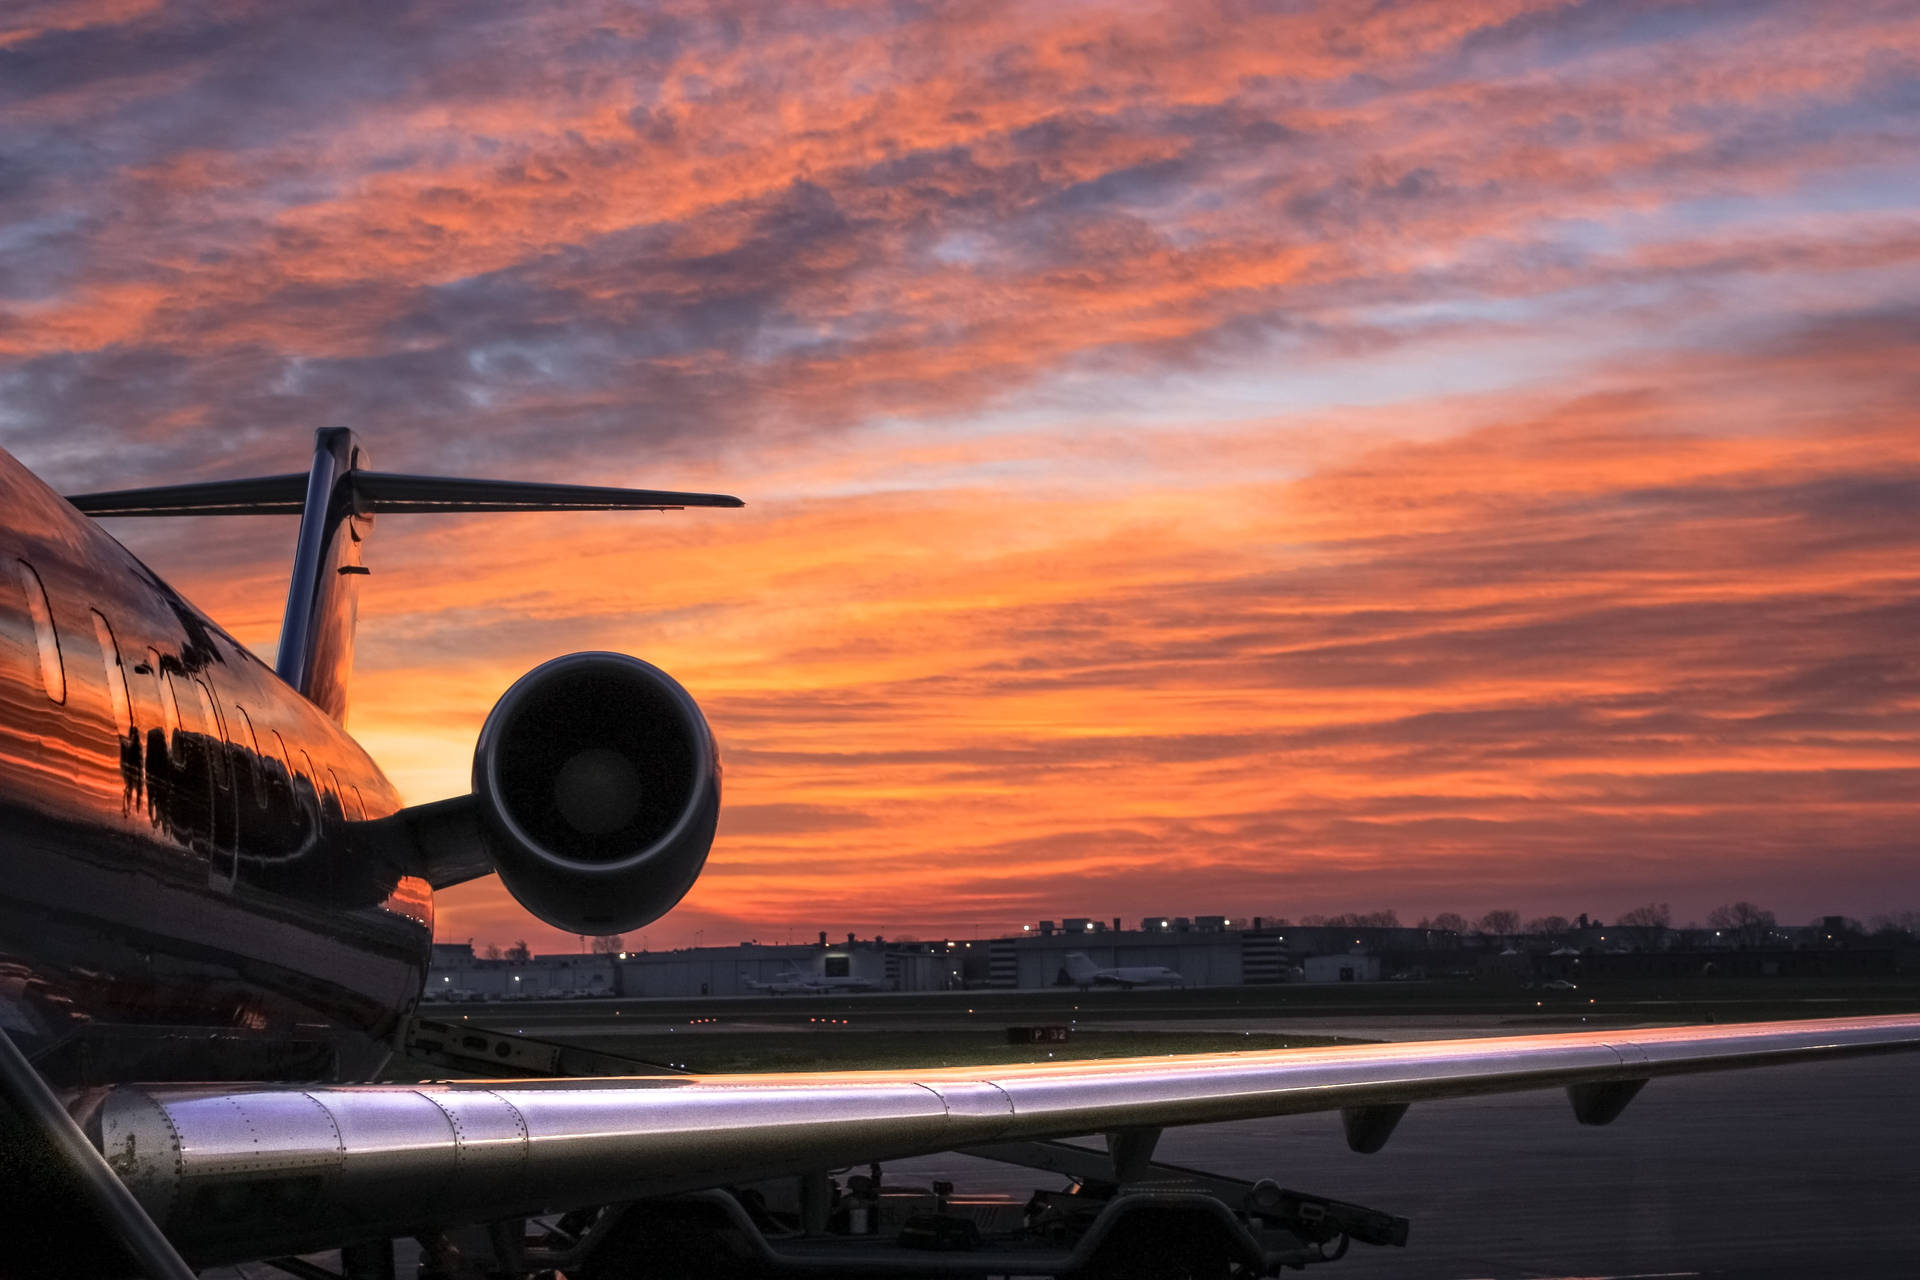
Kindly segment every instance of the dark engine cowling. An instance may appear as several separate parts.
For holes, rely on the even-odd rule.
[[[669,911],[692,886],[704,864],[714,835],[720,800],[719,762],[711,733],[694,699],[666,673],[641,660],[615,653],[585,652],[554,659],[528,672],[503,695],[483,725],[475,755],[473,784],[496,873],[520,904],[544,922],[572,933],[608,934],[639,928]]]

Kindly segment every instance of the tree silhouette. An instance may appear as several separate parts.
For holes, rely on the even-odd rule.
[[[1665,903],[1648,903],[1625,913],[1619,917],[1615,928],[1625,932],[1640,950],[1653,950],[1660,946],[1671,923],[1672,917],[1669,905]]]
[[[1400,927],[1397,913],[1391,909],[1367,913],[1348,912],[1329,916],[1321,915],[1312,915],[1303,918],[1302,925],[1313,926],[1349,928],[1359,927],[1394,928]]]
[[[1908,938],[1920,937],[1920,910],[1907,909],[1873,916],[1868,923],[1868,927],[1874,934],[1896,938],[1903,935]]]
[[[1451,912],[1443,912],[1429,919],[1422,920],[1420,928],[1464,934],[1470,930],[1469,922],[1459,913]]]
[[[625,952],[624,936],[620,934],[599,935],[592,939],[591,948],[594,955],[616,955]]]
[[[506,950],[505,957],[508,961],[524,963],[531,959],[530,949],[525,939],[518,939]]]
[[[1504,939],[1518,931],[1521,917],[1517,911],[1509,909],[1495,909],[1487,912],[1480,919],[1476,926],[1481,933]]]
[[[1535,919],[1527,924],[1526,932],[1556,939],[1566,934],[1570,928],[1570,923],[1567,918],[1555,915]]]
[[[1738,946],[1745,948],[1757,947],[1765,943],[1776,922],[1774,914],[1746,901],[1737,901],[1717,908],[1708,914],[1708,925],[1733,936]]]

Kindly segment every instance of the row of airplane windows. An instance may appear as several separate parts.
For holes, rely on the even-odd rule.
[[[15,560],[17,575],[33,628],[43,689],[54,704],[65,705],[67,698],[66,672],[49,599],[37,571],[25,560]],[[221,716],[220,705],[205,677],[188,678],[210,741],[233,742],[246,755],[256,804],[262,811],[269,807],[268,781],[260,765],[264,759],[250,715],[239,703],[232,704],[238,724],[244,729],[244,739],[235,739],[226,731],[236,720]],[[96,609],[89,611],[103,661],[106,687],[117,731],[122,740],[134,737],[132,701],[117,641],[107,618]],[[134,668],[135,673],[153,676],[170,758],[175,765],[185,763],[186,741],[174,675],[166,670],[156,649],[147,649],[147,660]],[[323,774],[303,748],[298,754],[307,767],[304,771],[294,769],[293,758],[278,730],[268,730],[289,778],[311,779],[316,800],[321,796]],[[332,789],[326,798],[335,800],[344,815],[350,797],[352,818],[365,821],[365,807],[357,785],[343,786],[330,768],[323,772]],[[211,774],[221,791],[231,791],[233,780],[225,751],[209,751]]]

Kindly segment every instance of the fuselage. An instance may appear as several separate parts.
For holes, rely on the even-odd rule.
[[[818,977],[807,980],[807,990],[824,993],[861,993],[879,991],[884,989],[882,984],[871,979],[852,977]]]
[[[749,990],[761,993],[778,995],[807,993],[813,990],[806,980],[796,973],[783,973],[770,982],[761,982],[742,974],[742,980]]]
[[[1184,985],[1184,978],[1178,972],[1163,966],[1140,966],[1098,967],[1084,953],[1074,952],[1066,957],[1066,972],[1071,981],[1083,989],[1099,986],[1111,986],[1125,988],[1155,985]]]
[[[1183,979],[1177,972],[1161,967],[1123,967],[1103,970],[1091,975],[1088,981],[1095,986],[1116,986],[1124,988],[1151,985],[1182,985]]]
[[[103,531],[3,451],[0,458],[0,834],[0,1018],[48,1079],[72,1085],[116,1080],[360,1078],[379,1068],[399,1021],[418,999],[431,942],[432,898],[428,884],[384,862],[361,826],[400,808],[393,786],[348,734]]]

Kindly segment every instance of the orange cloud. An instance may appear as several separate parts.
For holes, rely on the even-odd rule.
[[[1911,873],[1915,677],[1912,665],[1913,297],[1920,243],[1910,204],[1920,18],[1895,6],[1763,4],[1708,11],[1493,0],[1470,4],[812,7],[688,3],[615,11],[529,5],[342,14],[324,3],[207,14],[134,4],[36,5],[0,32],[0,424],[7,446],[73,489],[291,468],[317,424],[356,425],[382,466],[743,490],[748,510],[661,517],[382,518],[371,558],[355,724],[416,801],[462,788],[472,737],[490,701],[523,669],[563,648],[627,648],[667,665],[703,699],[727,746],[729,806],[710,875],[661,935],[806,926],[957,930],[1067,911],[1477,909],[1498,893],[1566,912],[1728,893],[1801,897],[1810,861],[1842,910]],[[128,535],[246,640],[271,645],[291,528],[250,538],[155,529]],[[495,887],[451,896],[448,930],[504,936],[524,928]]]
[[[1657,892],[1681,901],[1737,891],[1787,900],[1817,855],[1832,894],[1917,870],[1906,827],[1920,777],[1920,673],[1906,652],[1915,582],[1910,508],[1920,479],[1912,409],[1890,400],[1892,353],[1912,350],[1890,323],[1822,362],[1829,336],[1714,366],[1616,373],[1616,389],[1423,445],[1395,445],[1287,482],[1061,495],[962,489],[792,504],[585,533],[557,519],[503,547],[491,526],[426,550],[396,538],[381,554],[418,564],[369,597],[361,728],[454,789],[486,702],[565,628],[570,645],[631,648],[671,668],[702,698],[727,749],[728,808],[712,864],[689,906],[700,927],[775,937],[783,926],[957,932],[1067,912],[1136,915],[1164,908],[1290,915],[1378,902],[1410,911],[1481,907],[1476,895],[1522,896],[1530,907],[1610,910]],[[1787,404],[1861,363],[1880,368],[1837,403],[1845,428],[1804,430],[1790,420],[1695,418],[1704,405],[1738,417],[1765,395]],[[497,931],[516,915],[494,890],[448,908],[454,933]],[[443,595],[422,594],[412,577],[443,555],[480,567]]]

